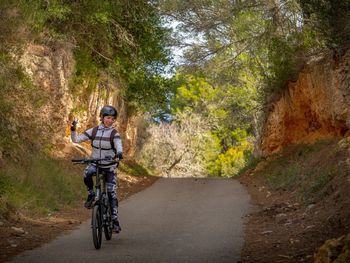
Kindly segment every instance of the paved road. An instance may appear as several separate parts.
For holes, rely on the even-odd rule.
[[[89,222],[84,223],[77,229],[33,251],[28,251],[15,258],[13,262],[47,262],[51,263],[60,262],[92,262],[96,263],[105,262],[182,262],[231,262],[236,263],[240,258],[240,250],[243,242],[242,233],[242,216],[249,211],[249,197],[241,185],[236,180],[228,179],[160,179],[150,187],[143,191],[134,195],[120,204],[120,215],[122,231],[119,235],[113,235],[112,241],[103,241],[101,250],[95,250],[93,246]]]

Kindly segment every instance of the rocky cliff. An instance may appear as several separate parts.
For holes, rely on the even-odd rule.
[[[289,144],[313,143],[317,140],[327,138],[344,136],[350,127],[350,51],[346,51],[341,53],[333,51],[324,56],[310,60],[299,74],[296,82],[289,82],[284,90],[273,100],[264,125],[262,130],[260,146],[260,152],[265,155],[277,152]]]
[[[83,95],[74,95],[71,88],[75,65],[73,53],[73,47],[66,43],[52,42],[44,45],[28,44],[19,60],[28,75],[35,86],[45,98],[45,102],[38,108],[29,111],[35,125],[47,127],[42,132],[44,137],[49,137],[49,144],[54,145],[58,149],[64,149],[69,141],[69,124],[74,117],[79,118],[78,131],[82,132],[87,128],[97,124],[99,121],[98,114],[101,107],[106,104],[114,105],[119,110],[119,116],[116,125],[123,138],[124,150],[127,155],[134,156],[137,138],[137,130],[140,123],[140,118],[135,115],[130,113],[127,102],[123,96],[123,90],[116,80],[110,78],[101,72],[101,76],[99,81],[94,89]]]

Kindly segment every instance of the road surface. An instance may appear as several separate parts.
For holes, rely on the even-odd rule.
[[[77,229],[37,249],[23,253],[15,258],[12,262],[29,262],[38,263],[43,262],[50,263],[63,262],[67,263],[92,262],[96,263],[105,262],[160,262],[164,263],[179,262],[229,262],[234,263],[240,260],[240,252],[243,242],[243,222],[242,218],[249,210],[249,197],[238,181],[231,179],[170,179],[162,178],[150,187],[134,195],[120,203],[119,209],[122,232],[118,235],[114,234],[111,241],[105,241],[104,236],[100,251],[94,248],[91,234],[90,221],[83,224]]]

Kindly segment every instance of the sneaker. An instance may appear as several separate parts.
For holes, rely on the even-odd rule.
[[[113,221],[113,228],[114,232],[118,234],[119,233],[121,232],[121,228],[118,220],[116,219],[114,220]]]
[[[86,199],[85,205],[84,203],[85,208],[90,209],[92,208],[94,199],[95,198],[95,194],[93,192],[92,194],[88,194],[87,201]]]

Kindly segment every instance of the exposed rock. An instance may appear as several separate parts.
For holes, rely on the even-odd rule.
[[[269,234],[273,233],[273,231],[268,230],[266,231],[261,232],[262,235]]]
[[[277,214],[276,217],[277,218],[285,217],[288,215],[284,213],[279,213],[281,214]]]
[[[114,105],[118,110],[118,117],[116,125],[122,137],[125,155],[133,156],[136,148],[139,127],[143,125],[142,119],[130,112],[125,96],[123,96],[122,86],[117,80],[112,78],[103,72],[99,72],[100,79],[95,88],[87,94],[81,95],[73,95],[71,91],[71,77],[73,76],[75,64],[73,53],[73,46],[68,43],[55,41],[57,42],[50,42],[46,45],[28,44],[25,49],[19,60],[25,71],[31,79],[35,86],[37,87],[47,100],[42,107],[26,109],[14,114],[33,121],[33,127],[45,127],[39,136],[43,135],[49,138],[51,143],[56,146],[57,152],[65,152],[65,147],[69,142],[61,139],[70,136],[69,124],[73,116],[79,118],[78,129],[78,133],[99,123],[99,111],[106,104]],[[19,125],[14,121],[9,129],[16,131]],[[73,112],[74,108],[85,109],[80,112]],[[81,85],[90,85],[86,82]]]
[[[350,262],[350,234],[342,236],[340,238],[327,240],[317,251],[314,256],[314,263],[332,263],[330,262],[339,263],[345,263]]]
[[[310,225],[306,227],[305,226],[305,230],[307,230],[315,227],[315,225]]]
[[[288,241],[292,244],[294,243],[298,243],[301,241],[298,239],[294,239],[292,238]]]
[[[306,210],[310,210],[314,208],[315,206],[315,204],[311,204],[307,206]]]
[[[22,229],[24,228],[11,227],[11,229],[15,231],[16,234],[22,234],[20,235],[25,234],[25,231]]]
[[[332,55],[330,54],[320,59],[310,62],[299,75],[296,82],[289,82],[286,88],[272,104],[262,131],[261,142],[258,148],[263,155],[267,155],[278,151],[289,144],[312,143],[319,139],[333,138],[339,136],[345,136],[350,126],[350,91],[349,87],[350,83],[349,69],[350,65],[350,50],[338,61],[334,61]]]
[[[28,44],[25,49],[19,61],[35,86],[39,90],[45,101],[42,105],[30,108],[29,105],[23,105],[28,108],[17,113],[15,111],[14,115],[23,118],[29,119],[33,122],[33,126],[42,130],[40,135],[49,138],[52,143],[65,136],[65,132],[69,113],[73,107],[72,100],[69,88],[69,84],[70,78],[73,72],[74,64],[72,48],[66,43],[56,42],[52,42],[46,45]]]

